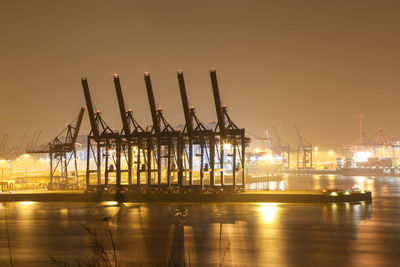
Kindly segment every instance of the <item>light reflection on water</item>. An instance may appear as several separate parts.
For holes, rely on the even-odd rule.
[[[276,184],[284,184],[287,189],[311,189],[322,188],[333,183],[334,188],[357,184],[364,187],[370,186],[376,196],[373,203],[313,204],[257,203],[228,204],[148,204],[126,203],[119,205],[115,203],[104,202],[96,204],[90,203],[34,203],[27,205],[20,203],[3,203],[0,212],[0,267],[8,263],[8,252],[4,219],[7,214],[13,254],[19,266],[51,266],[50,256],[69,261],[82,257],[89,252],[90,244],[88,236],[80,225],[82,223],[96,230],[108,251],[112,250],[103,218],[111,217],[110,225],[118,251],[119,260],[123,266],[135,264],[145,266],[164,265],[173,258],[175,262],[189,262],[194,266],[218,265],[223,266],[251,266],[274,265],[280,266],[297,265],[307,266],[316,265],[362,265],[374,263],[382,265],[396,265],[400,260],[397,249],[400,244],[400,199],[398,195],[399,180],[387,179],[350,178],[321,176],[317,179],[311,176],[303,177],[275,179]]]
[[[272,223],[277,214],[278,208],[278,204],[276,203],[262,203],[258,209],[261,215],[263,220],[266,223]]]
[[[285,175],[280,177],[269,177],[259,182],[255,182],[247,185],[247,189],[254,190],[270,190],[274,191],[295,190],[312,190],[333,189],[348,190],[355,188],[372,191],[374,193],[379,193],[385,190],[387,191],[394,186],[400,186],[400,179],[391,177],[379,178],[358,176],[350,177],[331,175],[321,176],[323,175],[309,175],[305,176]],[[375,181],[379,181],[378,186],[375,186]]]
[[[22,206],[29,206],[34,204],[38,202],[30,201],[22,201],[17,203]]]

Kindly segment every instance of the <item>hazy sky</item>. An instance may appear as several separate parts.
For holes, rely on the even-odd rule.
[[[151,120],[143,78],[144,70],[150,71],[157,104],[163,107],[168,120],[174,125],[184,121],[176,75],[176,70],[181,67],[184,71],[190,103],[196,106],[198,115],[204,122],[216,120],[208,67],[216,66],[223,103],[228,105],[230,115],[238,125],[259,136],[263,136],[265,126],[281,121],[280,133],[294,144],[295,131],[291,123],[296,121],[305,137],[318,145],[330,147],[356,140],[359,114],[364,114],[366,130],[371,134],[382,127],[389,136],[400,136],[399,114],[400,54],[400,1],[305,0],[247,1],[170,0],[146,1],[79,0],[75,1],[47,0],[0,0],[0,77],[1,85],[0,109],[1,119],[0,134],[10,133],[15,143],[25,132],[30,136],[35,128],[43,128],[42,142],[50,140],[78,113],[80,106],[85,105],[80,80],[82,76],[87,76],[95,106],[102,110],[104,118],[114,128],[121,128],[113,81],[113,72],[119,72],[127,104],[142,125],[150,124]],[[82,134],[89,132],[89,122],[86,114]]]

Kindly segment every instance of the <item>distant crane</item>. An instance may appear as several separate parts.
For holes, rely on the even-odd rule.
[[[281,156],[282,158],[283,168],[290,168],[290,148],[289,144],[284,141],[280,136],[277,129],[273,123],[272,127],[271,127],[275,135],[275,139],[274,137],[270,135],[270,137],[272,145],[272,151],[277,155]]]
[[[42,129],[38,130],[39,129],[35,129],[30,143],[26,145],[26,149],[29,150],[34,150],[37,145],[38,142],[42,131]]]
[[[8,140],[8,134],[5,134],[2,139],[0,145],[0,153],[2,154],[4,153],[6,149],[6,145]]]
[[[305,140],[301,134],[299,129],[296,124],[297,123],[294,123],[294,127],[295,127],[298,140],[297,155],[297,163],[296,165],[297,169],[311,169],[313,165],[312,158],[312,152],[313,148],[311,143]]]
[[[33,144],[36,138],[37,133],[37,129],[35,129],[33,133],[33,135],[31,141],[32,142],[30,142],[26,145],[26,149],[33,150]]]
[[[32,149],[33,149],[37,146],[40,136],[42,132],[42,129],[39,129],[39,130],[33,143],[32,144]]]
[[[373,148],[375,156],[380,158],[393,157],[394,157],[394,146],[392,146],[392,141],[390,137],[385,137],[385,133],[383,128],[380,128],[377,132],[370,137],[368,139],[365,143],[364,141],[364,147],[368,147]]]
[[[68,167],[72,159],[74,159],[74,163],[75,171],[73,174],[76,180],[75,181],[77,185],[78,181],[78,173],[76,153],[75,144],[78,136],[84,113],[85,109],[86,108],[82,107],[76,119],[70,123],[50,142],[43,148],[38,150],[28,149],[26,152],[30,154],[35,153],[44,153],[49,155],[50,163],[50,188],[63,187],[70,185]],[[31,144],[35,144],[40,136],[41,130],[34,134],[35,138],[33,138]],[[58,169],[60,169],[60,174],[57,185],[54,182],[55,174]]]

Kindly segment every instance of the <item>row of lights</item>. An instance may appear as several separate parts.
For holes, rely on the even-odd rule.
[[[338,193],[336,192],[332,192],[331,191],[330,196],[338,196]],[[365,190],[362,190],[358,191],[358,193],[365,194],[366,193]],[[350,195],[350,192],[348,191],[346,191],[345,190],[344,195]]]

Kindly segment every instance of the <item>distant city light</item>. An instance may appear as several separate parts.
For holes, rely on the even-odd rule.
[[[224,149],[229,150],[232,148],[232,145],[228,143],[226,143],[223,145]]]

